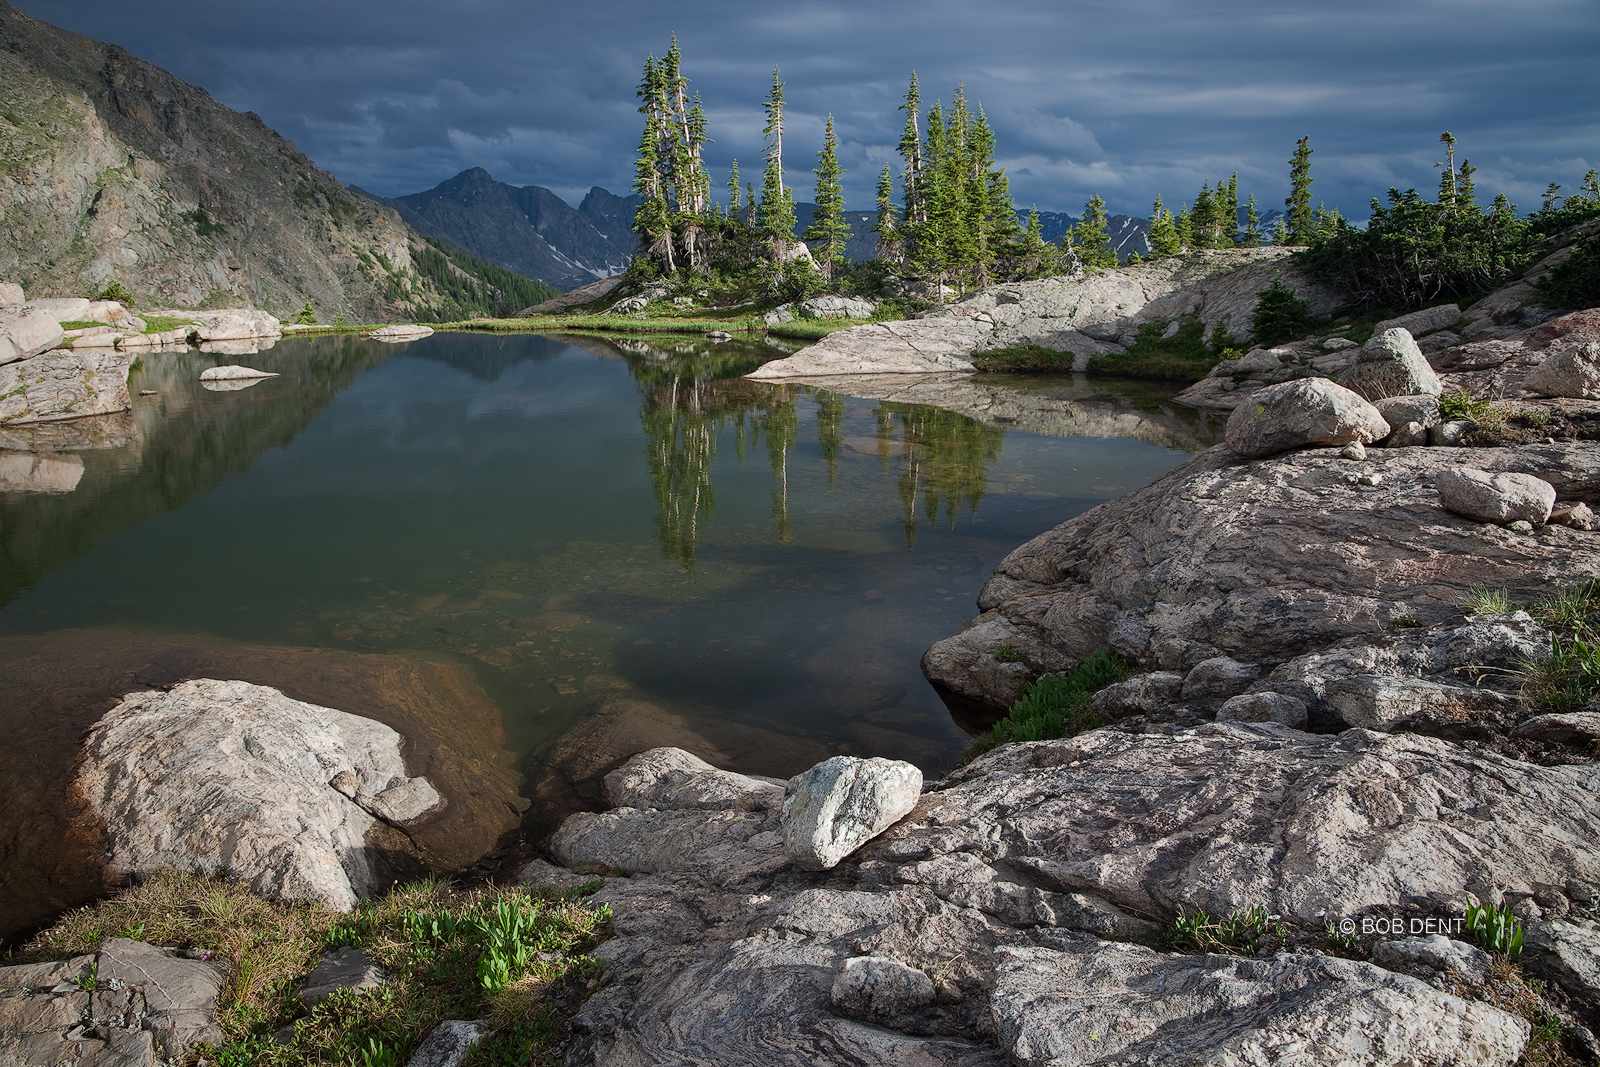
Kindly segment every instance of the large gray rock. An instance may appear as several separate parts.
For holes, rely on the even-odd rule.
[[[1559,921],[1530,923],[1524,935],[1523,966],[1530,972],[1558,983],[1571,994],[1591,1003],[1600,1000],[1600,931],[1591,923],[1582,924]]]
[[[1519,1059],[1531,1032],[1528,1022],[1498,1009],[1442,993],[1417,980],[1364,963],[1324,956],[1283,954],[1267,960],[1161,954],[1140,946],[1091,943],[1061,951],[1039,948],[1005,949],[999,954],[993,1003],[998,1038],[1016,1063],[1029,1067],[1214,1063],[1317,1067],[1328,1064],[1404,1064],[1511,1065]]]
[[[1475,520],[1503,525],[1520,520],[1543,525],[1548,519],[1556,499],[1556,490],[1549,482],[1533,475],[1512,472],[1494,474],[1468,467],[1440,470],[1434,482],[1442,506],[1452,512]]]
[[[1275,723],[1294,729],[1305,729],[1308,724],[1308,711],[1305,703],[1298,698],[1272,691],[1239,694],[1225,701],[1217,712],[1216,721],[1221,722],[1233,721],[1242,722]]]
[[[0,306],[0,364],[6,364],[32,357],[53,348],[63,340],[64,332],[55,316],[34,306],[19,303]]]
[[[1551,353],[1524,378],[1525,389],[1535,394],[1557,398],[1600,399],[1600,343],[1592,341],[1585,344],[1572,346]]]
[[[1372,336],[1377,336],[1391,329],[1401,329],[1416,337],[1455,327],[1462,321],[1463,315],[1458,305],[1451,303],[1423,309],[1377,323],[1373,329]]]
[[[1468,982],[1481,983],[1487,979],[1493,960],[1483,950],[1441,934],[1379,941],[1371,950],[1371,962],[1385,968],[1426,978],[1438,975],[1449,975]]]
[[[790,781],[782,804],[781,823],[785,854],[798,866],[812,870],[827,870],[910,812],[920,797],[923,776],[916,766],[905,761],[837,756],[818,764]]]
[[[222,975],[209,963],[173,957],[172,951],[121,938],[109,938],[94,955],[79,956],[63,962],[0,967],[0,1062],[20,1067],[157,1067],[158,1063],[182,1061],[193,1045],[221,1045],[225,1038],[216,1018]]]
[[[56,350],[0,366],[0,425],[17,426],[117,413],[132,407],[126,381],[133,357],[109,348],[84,351]]]
[[[1091,706],[1095,711],[1112,718],[1163,712],[1178,706],[1183,698],[1185,675],[1174,672],[1151,672],[1134,676],[1106,687],[1093,695]]]
[[[883,957],[863,956],[849,959],[839,968],[831,989],[832,1004],[844,1015],[871,1020],[908,1014],[933,1003],[936,994],[933,982],[923,971],[909,967],[897,960]]]
[[[1410,333],[1403,329],[1389,329],[1374,334],[1361,348],[1356,361],[1339,378],[1339,383],[1369,400],[1398,396],[1425,394],[1438,396],[1442,391],[1442,384]]]
[[[412,341],[424,338],[433,334],[433,329],[427,326],[412,324],[396,324],[382,327],[367,334],[369,339],[392,343],[400,343]]]
[[[758,811],[776,812],[783,804],[784,786],[775,782],[720,770],[691,754],[676,748],[657,748],[641,753],[604,777],[606,797],[613,807]]]
[[[1229,418],[1225,432],[1227,447],[1240,458],[1254,459],[1305,447],[1340,447],[1354,440],[1370,444],[1388,435],[1391,429],[1376,409],[1361,396],[1326,379],[1309,378],[1268,386],[1254,393],[1247,402],[1237,407]]]
[[[1345,298],[1334,289],[1311,282],[1287,264],[1288,249],[1262,248],[1195,253],[1102,272],[993,286],[934,308],[907,322],[876,323],[839,331],[785,359],[768,363],[748,376],[760,380],[839,375],[971,371],[974,354],[1000,347],[1030,343],[1062,352],[1075,370],[1083,371],[1094,356],[1121,353],[1147,323],[1178,321],[1192,315],[1204,324],[1209,337],[1220,327],[1236,338],[1249,336],[1257,295],[1279,277],[1322,316],[1339,309]]]
[[[865,298],[834,295],[828,295],[809,299],[799,304],[796,310],[801,318],[870,318],[876,313],[877,305],[875,301]]]
[[[1407,447],[1428,445],[1428,430],[1439,425],[1442,420],[1438,397],[1426,394],[1386,397],[1373,402],[1380,414],[1391,427],[1391,433],[1379,443],[1384,447]]]
[[[1600,545],[1591,534],[1569,527],[1547,526],[1534,538],[1467,520],[1442,509],[1432,483],[1440,470],[1464,464],[1493,473],[1531,473],[1555,482],[1563,500],[1600,499],[1600,445],[1584,442],[1495,449],[1375,449],[1359,467],[1328,451],[1299,451],[1241,464],[1226,450],[1212,449],[1136,492],[1100,505],[1017,548],[1003,560],[980,594],[976,624],[927,650],[922,667],[931,681],[1001,711],[1015,701],[1014,690],[1000,691],[983,664],[1002,643],[1012,644],[1037,663],[1040,647],[1069,662],[1108,647],[1140,671],[1186,671],[1219,654],[1268,669],[1359,635],[1363,642],[1387,640],[1384,630],[1401,622],[1428,627],[1459,619],[1459,608],[1475,587],[1506,588],[1513,600],[1532,601],[1600,573]],[[1371,470],[1377,485],[1360,481]]]
[[[1260,665],[1241,663],[1225,655],[1204,660],[1194,666],[1184,678],[1181,694],[1183,699],[1187,701],[1226,699],[1242,693],[1254,682],[1260,672]]]
[[[197,680],[180,683],[167,692],[131,693],[88,731],[77,782],[93,813],[105,823],[109,865],[115,870],[138,875],[166,865],[186,870],[226,871],[248,882],[255,891],[276,897],[313,899],[340,911],[379,889],[371,844],[388,811],[399,805],[413,818],[394,824],[401,827],[437,812],[443,804],[426,780],[407,777],[397,732],[379,722],[296,701],[270,688],[236,681]]]
[[[280,320],[266,312],[253,309],[227,309],[213,312],[195,312],[185,313],[200,323],[195,332],[199,341],[206,342],[216,342],[252,339],[274,339],[281,336]]]
[[[1537,715],[1521,723],[1513,732],[1514,736],[1537,741],[1564,744],[1581,748],[1591,748],[1600,738],[1600,711],[1580,711],[1576,712]]]
[[[22,286],[14,282],[6,281],[0,281],[0,306],[10,306],[25,303],[25,294]]]

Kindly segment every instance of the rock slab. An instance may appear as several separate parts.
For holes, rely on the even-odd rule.
[[[0,366],[0,424],[15,426],[66,420],[127,411],[132,405],[126,382],[133,356],[104,348],[84,351],[56,350]]]
[[[154,1067],[161,1062],[180,1062],[191,1047],[200,1044],[222,1045],[223,1033],[215,1018],[222,976],[211,964],[174,957],[170,951],[127,939],[110,938],[95,953],[59,962],[0,968],[0,1062],[18,1067]]]
[[[378,889],[368,838],[380,824],[393,792],[414,803],[421,782],[406,775],[399,734],[381,723],[290,699],[276,690],[243,682],[202,679],[180,683],[169,691],[132,693],[89,730],[77,782],[109,834],[109,865],[125,873],[146,873],[162,866],[233,873],[265,896],[314,899],[341,912]],[[407,805],[416,822],[441,806],[436,802],[419,813]]]
[[[206,369],[199,377],[202,382],[226,381],[252,379],[256,379],[279,376],[276,372],[268,372],[237,365],[226,365]]]
[[[1514,1064],[1528,1042],[1530,1024],[1505,1012],[1440,992],[1420,981],[1364,963],[1325,956],[1282,954],[1267,960],[1161,954],[1140,946],[1091,942],[1075,952],[1033,948],[1002,949],[998,955],[993,1008],[1000,1044],[1024,1067],[1200,1063],[1319,1067],[1326,1064]]]
[[[904,761],[837,756],[825,761],[791,780],[785,793],[781,815],[784,852],[796,865],[809,870],[827,870],[913,810],[921,793],[922,775],[918,767]]]
[[[55,347],[64,338],[64,332],[55,316],[35,307],[24,305],[19,302],[0,307],[0,365],[30,358]]]

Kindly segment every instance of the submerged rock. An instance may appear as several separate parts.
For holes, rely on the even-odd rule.
[[[313,899],[342,912],[380,888],[370,848],[379,819],[403,830],[438,810],[444,802],[426,781],[406,776],[400,735],[381,723],[293,700],[270,688],[234,681],[195,680],[167,691],[131,694],[90,730],[77,784],[108,828],[108,864],[130,874],[146,874],[160,867],[227,872],[249,882],[253,890],[272,897]]]
[[[256,379],[279,376],[276,372],[269,372],[247,367],[235,365],[228,365],[208,368],[201,373],[200,378],[201,382]]]
[[[367,334],[368,339],[394,343],[407,342],[424,338],[433,334],[433,329],[427,326],[411,324],[397,324],[382,327]]]

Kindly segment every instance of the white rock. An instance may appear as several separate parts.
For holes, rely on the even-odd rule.
[[[409,782],[400,753],[400,735],[379,722],[289,699],[274,689],[236,681],[196,680],[180,683],[168,692],[131,693],[88,732],[78,782],[92,810],[105,823],[110,867],[129,873],[147,873],[164,865],[186,870],[227,871],[247,881],[255,891],[275,897],[313,899],[343,911],[376,889],[367,838],[376,825],[374,800]],[[329,783],[343,775],[352,783],[342,790]]]
[[[1305,729],[1308,722],[1308,713],[1305,703],[1298,698],[1274,692],[1243,693],[1230,698],[1223,703],[1216,716],[1216,721],[1261,722],[1273,722],[1295,729]]]
[[[812,870],[827,870],[911,811],[920,797],[923,776],[918,768],[904,761],[836,756],[791,779],[782,805],[781,824],[785,853],[797,866]]]
[[[236,365],[228,365],[217,367],[209,368],[201,373],[200,378],[201,382],[212,381],[221,381],[245,379],[257,379],[278,376],[277,372],[267,372]]]
[[[813,298],[801,303],[797,310],[801,318],[871,318],[878,308],[876,302],[865,298],[830,295]]]
[[[934,1002],[936,989],[927,974],[891,958],[875,956],[861,956],[848,959],[840,966],[831,989],[831,1000],[835,1007],[846,1015],[870,1020],[888,1018],[916,1011]]]
[[[1434,483],[1442,504],[1447,510],[1478,521],[1505,524],[1520,520],[1542,525],[1548,520],[1556,498],[1556,489],[1548,482],[1528,474],[1512,473],[1489,474],[1483,471],[1464,467],[1443,470],[1436,475]]]
[[[1579,346],[1565,348],[1549,355],[1524,378],[1524,387],[1534,394],[1557,398],[1600,399],[1600,342],[1590,342]]]
[[[1388,435],[1391,429],[1374,406],[1355,393],[1323,378],[1306,378],[1262,388],[1234,410],[1226,426],[1225,438],[1228,449],[1241,458],[1257,458],[1308,446],[1340,447],[1354,440],[1369,444]]]
[[[785,304],[763,313],[762,320],[765,325],[770,326],[783,324],[794,320],[795,316],[793,305]]]
[[[1442,384],[1409,332],[1403,329],[1389,329],[1375,334],[1360,349],[1356,362],[1340,375],[1339,383],[1369,400],[1375,400],[1385,397],[1422,394],[1437,395],[1442,392]]]
[[[53,348],[63,340],[64,332],[55,315],[34,305],[20,304],[0,308],[0,365],[27,359]]]
[[[280,321],[266,312],[252,309],[229,309],[217,312],[200,312],[192,313],[202,324],[195,331],[201,341],[229,341],[262,338],[275,338],[281,336]]]
[[[408,342],[429,336],[434,332],[432,328],[424,325],[406,324],[394,324],[377,329],[366,335],[369,339],[393,343]]]
[[[91,301],[85,298],[37,298],[27,302],[29,306],[52,316],[58,321],[90,321],[88,315]]]
[[[23,288],[17,283],[4,281],[0,281],[0,306],[16,305],[25,302],[25,294]]]

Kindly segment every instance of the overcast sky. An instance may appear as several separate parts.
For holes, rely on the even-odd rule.
[[[1600,0],[1318,0],[1027,2],[1023,0],[834,0],[551,3],[531,0],[315,0],[23,0],[20,6],[45,21],[116,44],[205,88],[227,106],[256,113],[339,179],[387,196],[418,192],[475,165],[508,184],[546,186],[575,204],[593,184],[627,194],[640,126],[634,92],[646,54],[662,55],[677,32],[692,90],[701,92],[710,120],[709,164],[719,185],[736,156],[746,177],[760,184],[762,104],[775,65],[781,68],[789,103],[785,163],[799,200],[809,200],[824,118],[836,116],[849,208],[871,209],[877,174],[893,156],[909,74],[918,72],[926,105],[964,82],[969,99],[985,105],[1018,206],[1078,213],[1091,193],[1104,196],[1112,213],[1146,214],[1157,192],[1172,206],[1233,171],[1265,207],[1280,207],[1287,192],[1287,161],[1299,136],[1311,137],[1315,199],[1365,220],[1368,201],[1393,186],[1436,190],[1440,132],[1448,128],[1476,167],[1481,202],[1504,190],[1524,211],[1535,208],[1548,181],[1574,190],[1588,168],[1600,168]]]

